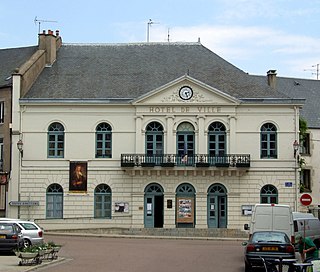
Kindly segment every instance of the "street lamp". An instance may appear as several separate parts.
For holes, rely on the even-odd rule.
[[[21,139],[17,142],[17,147],[21,155],[22,157],[23,155],[23,143]]]
[[[299,144],[297,140],[295,140],[293,144],[294,154],[294,158],[296,158],[296,155],[298,151],[300,145]]]

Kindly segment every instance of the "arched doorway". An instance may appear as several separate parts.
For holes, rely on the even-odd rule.
[[[179,228],[193,228],[195,225],[195,190],[193,186],[190,184],[184,183],[180,185],[179,185],[176,191],[176,227]]]
[[[145,189],[144,204],[144,224],[146,228],[162,228],[163,226],[164,218],[163,220],[164,213],[163,215],[164,205],[163,189],[159,184],[153,183],[148,185]]]
[[[208,221],[208,227],[211,228],[226,228],[227,226],[227,191],[225,187],[221,184],[213,184],[208,190],[208,197],[207,201],[208,209],[207,207],[208,215],[207,214]]]
[[[46,218],[50,219],[63,218],[63,189],[61,185],[55,183],[50,185],[49,185],[46,192]]]

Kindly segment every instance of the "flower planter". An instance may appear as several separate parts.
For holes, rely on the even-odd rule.
[[[121,167],[134,167],[134,162],[122,162],[121,165]]]
[[[142,165],[140,166],[145,167],[154,167],[155,165],[155,163],[149,162],[151,163],[145,162],[140,164]]]
[[[39,252],[19,252],[19,255],[16,254],[19,258],[24,259],[33,259],[39,255]]]
[[[196,162],[196,167],[208,167],[211,165],[209,163],[199,162],[197,164]]]
[[[236,163],[236,167],[245,168],[249,168],[250,167],[250,163]]]
[[[164,167],[174,167],[174,163],[172,162],[173,163],[169,162],[168,162],[166,163],[161,163],[161,166]]]
[[[218,167],[229,167],[230,164],[228,163],[215,163],[215,166]]]

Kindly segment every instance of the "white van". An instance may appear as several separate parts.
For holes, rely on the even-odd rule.
[[[256,204],[254,207],[251,218],[250,225],[251,226],[245,225],[245,229],[248,230],[249,228],[249,235],[257,231],[279,231],[283,232],[287,234],[292,243],[294,243],[294,227],[292,210],[289,205],[271,204]]]
[[[299,234],[303,237],[310,237],[314,242],[319,249],[320,246],[320,223],[319,219],[314,216],[313,214],[309,213],[293,212],[294,228],[295,235]]]

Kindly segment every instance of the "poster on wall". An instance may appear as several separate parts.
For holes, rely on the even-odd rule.
[[[129,204],[126,202],[115,202],[115,212],[124,213],[128,213],[129,211]]]
[[[69,177],[69,191],[74,192],[86,192],[87,190],[87,162],[70,162]]]
[[[177,200],[177,222],[180,223],[193,223],[194,221],[194,199],[190,197],[191,198],[185,197],[178,197]]]
[[[0,173],[0,184],[2,185],[6,185],[8,182],[7,173]]]

